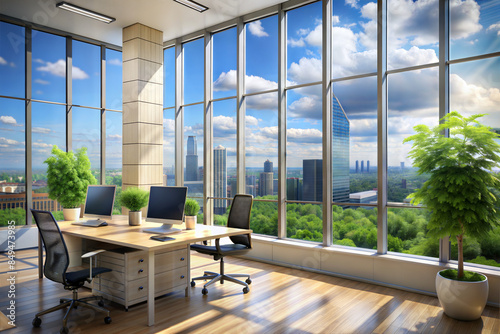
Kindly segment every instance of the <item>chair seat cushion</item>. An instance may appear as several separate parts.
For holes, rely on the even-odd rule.
[[[247,247],[247,246],[239,244],[229,244],[225,245],[220,245],[221,250],[222,254],[220,255],[225,255],[238,254],[243,253],[251,249]],[[219,254],[215,246],[210,246],[194,244],[190,246],[191,249],[203,254],[214,255]]]
[[[82,270],[71,272],[67,272],[66,275],[66,281],[70,284],[77,284],[85,281],[90,275],[90,270],[88,269],[84,269]],[[92,269],[92,278],[100,274],[111,271],[111,269],[99,267],[97,267]]]

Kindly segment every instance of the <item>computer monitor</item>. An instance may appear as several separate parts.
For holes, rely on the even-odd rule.
[[[153,222],[162,223],[162,226],[155,228],[145,229],[144,232],[163,234],[175,233],[182,230],[172,227],[173,224],[183,224],[184,211],[187,194],[187,187],[152,186],[151,186],[150,190],[148,207],[147,212],[146,222]]]
[[[116,187],[115,185],[89,185],[87,189],[86,202],[85,200],[84,217],[86,218],[111,219],[112,215],[115,197]]]

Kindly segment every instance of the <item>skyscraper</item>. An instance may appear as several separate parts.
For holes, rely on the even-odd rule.
[[[256,176],[254,175],[247,175],[246,178],[246,194],[249,194],[255,197],[256,197]]]
[[[364,173],[364,160],[361,160],[361,173]]]
[[[333,202],[349,202],[350,184],[349,172],[350,152],[350,122],[339,101],[335,96],[333,96],[332,121],[332,183],[333,189],[332,198]]]
[[[216,199],[214,199],[214,214],[225,214],[227,207],[227,199],[217,199],[218,198],[227,198],[227,169],[226,164],[227,150],[222,146],[220,145],[214,149],[214,196]]]
[[[262,172],[261,174],[260,172],[259,183],[259,194],[260,196],[273,195],[273,173],[266,172]]]
[[[359,173],[359,162],[360,161],[356,160],[355,165],[355,173]]]
[[[273,161],[272,163],[269,159],[264,162],[264,172],[266,173],[270,173],[268,172],[272,173],[273,171]]]
[[[302,184],[300,179],[298,178],[287,178],[287,190],[286,188],[287,194],[287,200],[302,200]]]
[[[322,159],[309,159],[307,160],[303,160],[303,194],[302,199],[305,201],[322,201]]]
[[[370,171],[370,162],[371,161],[367,160],[367,173],[371,172]]]
[[[198,162],[197,147],[197,143],[196,136],[188,136],[187,143],[186,165],[185,180],[188,181],[198,181]]]
[[[400,162],[400,166],[401,170],[404,170],[405,166],[405,163],[404,162]]]

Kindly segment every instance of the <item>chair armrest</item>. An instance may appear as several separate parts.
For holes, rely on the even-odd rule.
[[[220,238],[216,238],[218,239],[215,239],[215,246],[218,253],[221,254],[222,252],[220,246]]]
[[[98,254],[107,251],[103,249],[99,249],[101,250],[97,250],[86,253],[81,256],[81,258],[85,258],[92,257]]]

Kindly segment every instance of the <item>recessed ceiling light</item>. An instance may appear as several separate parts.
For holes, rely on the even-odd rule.
[[[108,23],[108,24],[116,20],[115,18],[102,14],[83,8],[63,1],[56,4],[56,7],[70,11],[77,14],[84,15],[84,16],[98,20],[102,22]]]
[[[186,6],[197,11],[201,13],[202,12],[208,10],[209,8],[205,6],[190,0],[173,0],[176,2]]]

